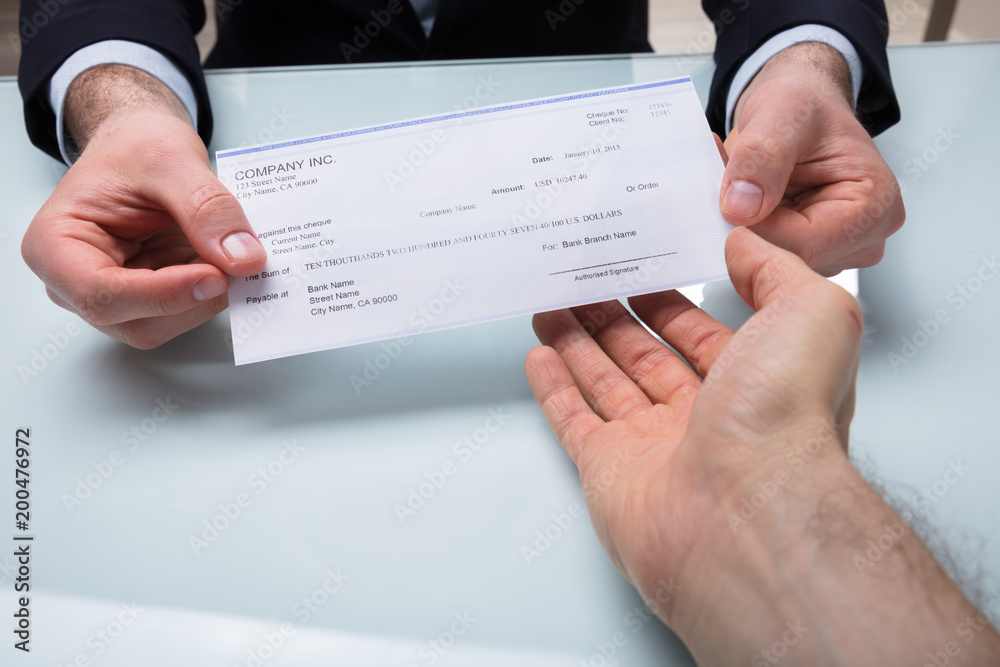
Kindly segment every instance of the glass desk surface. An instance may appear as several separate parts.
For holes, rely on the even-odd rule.
[[[19,237],[65,170],[26,141],[15,81],[0,80],[0,119],[5,130],[0,160],[0,269],[4,283],[4,371],[0,379],[4,431],[10,444],[18,427],[32,428],[32,653],[3,664],[69,665],[82,658],[96,665],[432,665],[599,665],[616,632],[628,638],[613,657],[622,665],[691,664],[682,644],[658,622],[635,622],[641,600],[610,564],[584,515],[546,542],[538,537],[582,497],[575,470],[550,433],[528,390],[521,364],[535,341],[527,317],[421,336],[399,350],[378,343],[236,368],[227,342],[228,314],[152,352],[133,351],[91,330],[51,303],[19,256]],[[991,476],[1000,469],[997,429],[1000,281],[976,281],[977,271],[1000,249],[1000,222],[994,202],[1000,141],[991,126],[1000,101],[1000,43],[899,47],[889,52],[904,119],[877,141],[904,187],[909,221],[890,241],[884,261],[858,274],[867,327],[852,444],[856,457],[908,500],[922,493],[928,517],[961,555],[979,561],[993,577],[1000,575],[1000,489]],[[213,150],[488,104],[691,73],[704,101],[713,68],[708,56],[642,56],[216,72],[208,76],[217,121]],[[3,613],[13,612],[13,447],[0,460],[9,524],[0,558]],[[730,325],[739,325],[748,312],[726,284],[708,286],[704,308]],[[901,366],[889,362],[941,308],[950,318]],[[420,489],[427,497],[403,523],[394,508]],[[371,365],[375,379],[358,394],[349,379]],[[447,460],[458,468],[439,488],[433,482]],[[952,290],[977,288],[960,308]],[[527,563],[522,546],[540,552]]]

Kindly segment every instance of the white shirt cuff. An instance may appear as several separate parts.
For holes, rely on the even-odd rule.
[[[863,65],[857,52],[851,41],[838,31],[830,27],[808,23],[777,34],[762,45],[756,52],[746,59],[735,75],[729,89],[726,108],[726,126],[727,132],[732,130],[734,110],[739,99],[748,84],[769,59],[793,45],[804,42],[819,42],[827,44],[842,54],[848,65],[852,80],[854,105],[856,106],[863,77]]]
[[[152,48],[135,42],[119,40],[107,40],[89,45],[75,52],[64,62],[51,78],[49,86],[49,101],[56,115],[56,128],[60,152],[67,165],[73,165],[68,151],[76,152],[71,139],[66,136],[64,125],[64,106],[67,89],[76,77],[90,68],[104,64],[117,64],[128,65],[142,70],[157,78],[174,93],[183,104],[197,129],[198,109],[197,101],[192,87],[186,76],[163,54]]]

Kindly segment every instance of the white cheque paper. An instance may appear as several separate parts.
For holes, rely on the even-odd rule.
[[[261,146],[218,152],[219,176],[240,201],[270,257],[263,273],[231,280],[229,297],[236,364],[242,364],[725,279],[724,242],[730,228],[718,210],[719,189],[724,168],[690,78],[682,78],[481,108]]]

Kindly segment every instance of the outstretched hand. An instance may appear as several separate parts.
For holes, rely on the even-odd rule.
[[[533,324],[543,346],[532,351],[525,362],[529,383],[551,427],[578,468],[595,529],[611,558],[647,601],[662,600],[663,581],[691,582],[705,576],[700,570],[721,550],[731,553],[734,534],[729,513],[797,449],[812,439],[819,444],[808,455],[824,473],[821,485],[838,484],[838,478],[853,473],[846,455],[847,427],[853,413],[855,376],[859,355],[863,319],[858,304],[846,291],[815,274],[798,258],[743,229],[735,229],[727,241],[726,257],[733,283],[746,302],[758,312],[735,334],[674,291],[631,298],[634,313],[674,350],[653,336],[618,301],[537,315]],[[657,612],[671,625],[680,621],[669,606]],[[814,483],[802,476],[788,487]]]

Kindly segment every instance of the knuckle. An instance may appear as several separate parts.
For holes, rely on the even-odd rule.
[[[194,212],[195,220],[199,222],[207,222],[221,215],[236,211],[240,209],[239,203],[221,183],[216,181],[204,184],[193,192],[190,199],[191,207]]]
[[[151,322],[143,321],[134,321],[117,328],[115,337],[131,347],[141,350],[149,350],[157,347],[166,341]]]
[[[767,257],[757,268],[754,282],[769,285],[777,286],[788,285],[790,282],[790,273],[784,261],[777,256],[772,255]]]
[[[616,378],[605,374],[603,374],[594,379],[591,389],[592,394],[597,401],[612,394],[615,390],[617,385]]]
[[[47,296],[52,303],[60,307],[65,309],[70,310],[67,306],[65,302],[52,288],[46,285],[45,290]]]
[[[145,157],[148,164],[171,168],[179,165],[191,156],[190,149],[198,150],[204,148],[200,145],[200,140],[192,141],[192,137],[197,140],[197,135],[192,128],[183,121],[172,116],[164,117],[160,116],[158,120],[157,126],[144,133],[129,133],[128,138],[135,143]]]
[[[153,171],[164,177],[169,176],[169,172],[179,166],[181,161],[176,140],[170,133],[162,131],[153,131],[144,136],[138,135],[130,136],[132,145],[128,146],[129,149],[136,150],[144,157],[144,164],[149,166]]]
[[[20,250],[22,258],[27,266],[34,271],[37,264],[34,241],[32,235],[32,225],[28,229],[22,239]]]
[[[114,301],[114,295],[107,289],[99,287],[95,289],[75,296],[74,302],[79,313],[85,320],[95,326],[109,326],[117,323],[112,314],[111,306]]]
[[[734,156],[741,173],[750,174],[760,169],[782,163],[785,153],[779,141],[771,137],[749,136],[744,135],[741,139],[738,156]]]
[[[856,256],[856,263],[858,268],[868,268],[876,265],[883,259],[885,251],[885,243],[881,242],[866,249]]]
[[[837,307],[843,297],[850,297],[849,293],[837,284],[826,278],[819,277],[817,273],[819,279],[806,281],[796,287],[796,298],[803,303],[814,304],[825,309]]]
[[[807,244],[798,248],[795,253],[805,264],[815,270],[824,263],[826,256],[826,252],[819,246],[811,244]],[[787,267],[783,266],[781,270],[788,272]],[[782,279],[788,279],[784,275]]]
[[[829,287],[833,289],[832,301],[841,312],[852,313],[857,322],[863,324],[864,320],[864,316],[863,311],[858,300],[842,287],[826,280]],[[858,337],[860,340],[861,330],[858,330]]]
[[[750,281],[754,294],[754,299],[758,308],[775,299],[784,300],[787,296],[789,291],[797,287],[797,282],[786,260],[777,256],[770,256],[754,268]]]
[[[204,308],[206,308],[208,314],[206,318],[213,317],[226,310],[229,306],[227,293],[223,293],[223,294],[215,298],[204,304]]]
[[[890,220],[889,231],[890,235],[900,230],[904,224],[906,219],[906,214],[905,207],[900,199],[898,205],[894,207]]]
[[[692,352],[692,360],[700,364],[711,358],[712,353],[728,340],[726,332],[721,329],[714,329],[704,333],[699,336]]]

